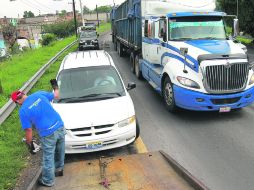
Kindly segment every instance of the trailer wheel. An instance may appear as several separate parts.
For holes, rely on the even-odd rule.
[[[114,46],[114,50],[117,51],[117,43],[115,39]]]
[[[123,52],[124,54],[122,44],[119,42],[117,43],[118,55],[121,57],[123,57]]]
[[[131,52],[130,56],[131,68],[131,72],[135,74],[135,56],[134,52]]]
[[[164,81],[163,90],[163,96],[166,107],[166,108],[169,112],[173,112],[176,111],[177,107],[175,103],[173,87],[173,85],[169,77],[166,77]]]
[[[135,61],[134,63],[135,67],[134,71],[135,69],[135,74],[138,79],[142,79],[142,74],[140,70],[139,63],[139,55],[136,55],[135,58],[134,62]]]

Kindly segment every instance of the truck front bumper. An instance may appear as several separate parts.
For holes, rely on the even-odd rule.
[[[254,87],[242,92],[231,94],[220,94],[216,95],[206,94],[194,91],[180,87],[176,85],[174,85],[174,92],[175,102],[178,107],[190,110],[203,111],[214,111],[218,110],[223,107],[230,107],[231,109],[235,109],[247,106],[253,102],[254,100]]]

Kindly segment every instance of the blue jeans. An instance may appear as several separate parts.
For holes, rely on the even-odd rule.
[[[43,157],[42,162],[42,175],[41,179],[42,183],[43,183],[48,186],[52,186],[54,185],[55,177],[55,170],[62,170],[64,166],[65,150],[65,136],[66,132],[64,127],[57,129],[54,133],[50,135],[45,137],[41,137],[41,141]]]

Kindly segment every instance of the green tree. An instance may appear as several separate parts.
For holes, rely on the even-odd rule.
[[[108,5],[104,6],[101,6],[97,7],[98,14],[99,13],[109,13],[111,11],[112,7]],[[96,9],[94,9],[94,12],[96,12]]]
[[[23,15],[23,18],[31,18],[35,17],[34,13],[30,11],[25,11]]]
[[[86,14],[91,13],[91,11],[87,6],[83,6],[83,13]]]
[[[240,24],[240,29],[245,32],[253,36],[254,36],[254,19],[253,21],[254,15],[254,1],[246,0],[238,0],[239,6],[238,7],[238,17]],[[217,0],[217,8],[225,12],[230,15],[236,15],[237,13],[237,4],[236,2],[237,0],[231,1],[233,0]]]
[[[9,24],[7,25],[2,27],[2,30],[3,36],[5,40],[10,46],[12,49],[12,47],[15,43],[16,39],[16,27],[11,24]]]
[[[51,33],[55,35],[59,38],[61,38],[66,37],[75,33],[75,27],[74,22],[72,19],[71,21],[67,21],[59,23],[43,25],[43,32],[46,33]]]
[[[64,16],[68,13],[67,12],[66,10],[62,10],[59,14],[59,16],[63,17]]]

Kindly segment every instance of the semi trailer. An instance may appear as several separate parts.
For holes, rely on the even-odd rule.
[[[112,40],[119,56],[130,55],[131,71],[139,78],[144,78],[163,98],[167,109],[171,112],[175,111],[178,107],[190,110],[203,111],[214,111],[227,112],[247,106],[254,101],[254,75],[251,62],[250,64],[244,47],[234,40],[239,31],[239,25],[237,17],[223,12],[215,11],[216,5],[215,0],[204,0],[200,1],[190,0],[127,0],[119,6],[113,8],[111,12],[112,32]],[[228,36],[226,32],[225,18],[232,17],[234,35]]]

